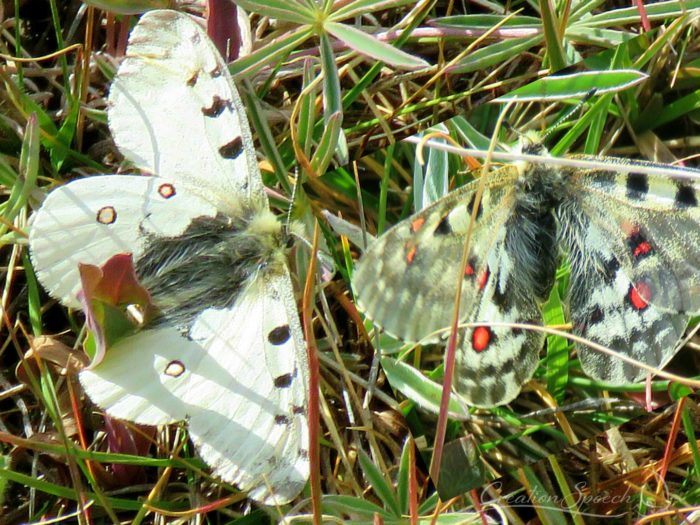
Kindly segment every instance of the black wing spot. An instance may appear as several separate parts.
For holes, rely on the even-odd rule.
[[[273,345],[278,346],[283,344],[287,342],[290,338],[291,333],[289,325],[282,325],[275,328],[268,333],[268,341]]]
[[[293,378],[293,373],[286,373],[288,374],[283,374],[273,379],[273,383],[275,387],[280,388],[287,388],[291,385]]]
[[[453,232],[451,225],[449,223],[449,215],[445,215],[440,221],[434,231],[434,234],[439,235],[447,235]]]
[[[588,326],[595,325],[603,321],[605,316],[603,311],[599,306],[595,306],[592,312],[590,313]]]
[[[627,194],[626,192],[628,198],[638,200],[643,200],[648,193],[649,189],[648,178],[645,174],[633,173],[628,173],[626,184]]]
[[[497,283],[494,288],[493,297],[492,297],[494,304],[498,307],[499,311],[504,313],[511,309],[511,302],[509,299],[512,293],[508,289],[509,287],[507,283],[505,289],[503,292],[500,289],[500,284]]]
[[[614,282],[617,272],[620,268],[620,263],[617,258],[614,257],[606,261],[605,260],[603,271],[604,272],[603,277],[606,285],[610,285]]]
[[[698,203],[694,188],[687,184],[680,184],[677,189],[675,197],[675,203],[676,207],[680,208],[684,208],[697,207]]]
[[[202,110],[203,115],[210,118],[215,118],[219,116],[227,109],[231,107],[231,100],[223,99],[217,95],[214,95],[211,106],[209,107],[203,107]]]
[[[290,424],[290,420],[288,416],[286,415],[280,414],[275,416],[275,423],[279,425],[288,425]]]
[[[224,145],[219,148],[219,152],[223,158],[235,160],[242,153],[243,149],[242,140],[240,136],[234,139],[228,143]]]
[[[473,210],[475,202],[476,197],[476,193],[474,193],[471,197],[467,207],[468,210],[470,215],[473,214]],[[482,201],[480,200],[478,209],[476,215],[476,219],[479,219],[483,211]]]
[[[194,87],[198,81],[199,71],[196,71],[187,81],[187,85],[190,87]]]
[[[217,78],[221,76],[222,75],[222,71],[220,67],[218,66],[217,66],[209,73],[212,79],[213,78]]]

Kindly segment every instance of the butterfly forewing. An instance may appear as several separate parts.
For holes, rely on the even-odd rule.
[[[173,11],[152,11],[143,16],[131,34],[126,56],[111,89],[109,100],[112,110],[108,112],[110,128],[121,152],[139,167],[151,173],[188,183],[214,202],[219,210],[228,213],[239,213],[242,205],[258,209],[264,208],[267,202],[260,177],[250,131],[240,97],[233,85],[226,65],[203,29],[190,18]]]
[[[626,274],[647,300],[660,309],[669,312],[697,312],[700,308],[700,215],[698,204],[698,180],[638,173],[618,174],[612,171],[592,170],[577,175],[570,180],[580,190],[575,193],[577,204],[592,223],[604,232],[609,245]],[[694,171],[685,169],[686,173]]]
[[[452,193],[389,230],[369,247],[353,273],[353,284],[360,307],[369,317],[390,334],[408,341],[435,341],[443,336],[451,321],[466,231],[470,222],[478,185],[476,181]],[[484,191],[477,214],[477,226],[473,232],[471,254],[463,281],[464,292],[461,310],[463,316],[467,315],[486,275],[485,257],[494,245],[488,228],[498,228],[508,217],[508,181],[495,181]],[[493,201],[505,203],[503,207],[492,207]]]

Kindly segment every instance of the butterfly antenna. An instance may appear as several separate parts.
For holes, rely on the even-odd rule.
[[[564,123],[571,119],[572,116],[576,113],[597,93],[597,89],[592,87],[580,101],[556,121],[545,133],[542,138],[543,140],[547,138],[551,133],[557,129]]]
[[[292,193],[290,197],[290,202],[285,223],[285,230],[288,236],[291,230],[292,215],[295,201],[296,200],[298,183],[299,175],[298,171],[298,167],[295,167],[294,172],[294,182],[292,188]]]

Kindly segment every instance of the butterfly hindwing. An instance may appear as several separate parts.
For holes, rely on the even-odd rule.
[[[461,339],[455,359],[454,385],[456,393],[470,405],[487,407],[510,402],[519,392],[522,385],[532,377],[538,362],[538,354],[543,345],[544,335],[542,331],[509,327],[507,323],[535,325],[542,325],[542,316],[538,304],[544,299],[533,292],[533,288],[525,276],[513,270],[521,254],[514,249],[512,239],[508,239],[509,227],[507,223],[492,233],[494,244],[486,256],[487,265],[478,278],[467,275],[467,279],[477,278],[476,295],[462,318],[462,323],[486,323],[475,327],[467,327],[460,332]],[[476,290],[472,287],[464,289],[462,293],[472,293]],[[549,282],[553,282],[553,276],[549,276]],[[468,265],[467,273],[471,273]]]
[[[174,11],[156,10],[144,14],[131,34],[126,56],[110,91],[109,102],[112,107],[108,113],[110,126],[116,143],[122,153],[139,167],[152,173],[190,184],[212,200],[223,213],[234,213],[240,210],[242,200],[253,208],[262,209],[267,202],[259,172],[251,135],[244,108],[223,60],[204,30],[190,18]]]
[[[136,259],[144,249],[145,233],[168,237],[182,235],[194,217],[217,215],[215,207],[188,190],[187,186],[156,177],[120,175],[102,175],[77,180],[53,190],[32,219],[29,238],[33,266],[41,282],[51,295],[70,307],[80,307],[77,294],[81,287],[78,263],[101,265],[117,253],[132,253]]]
[[[120,342],[108,351],[104,359],[96,368],[83,371],[80,376],[81,383],[93,402],[114,417],[151,425],[187,421],[190,435],[204,461],[213,468],[213,474],[249,492],[249,497],[268,504],[280,504],[289,501],[302,489],[308,476],[308,429],[306,423],[306,363],[303,340],[293,300],[288,294],[292,284],[284,267],[265,281],[253,281],[231,308],[206,309],[197,319],[188,337],[183,337],[178,328],[166,327],[145,330]],[[250,350],[261,349],[262,355]]]

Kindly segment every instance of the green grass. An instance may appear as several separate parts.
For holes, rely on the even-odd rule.
[[[551,335],[532,383],[507,407],[477,411],[456,404],[447,427],[447,441],[466,437],[473,446],[457,466],[484,475],[470,487],[456,487],[460,496],[441,502],[426,474],[435,433],[443,367],[443,347],[406,347],[384,335],[379,341],[387,356],[374,355],[375,338],[366,339],[351,300],[349,278],[362,244],[360,235],[343,237],[320,217],[323,209],[364,228],[375,235],[410,215],[426,199],[435,199],[472,178],[463,159],[425,148],[429,169],[418,164],[415,145],[397,140],[436,125],[459,144],[486,148],[502,105],[486,103],[524,85],[541,100],[512,105],[506,119],[515,131],[547,130],[602,79],[581,75],[558,84],[529,84],[555,70],[640,70],[650,77],[641,84],[587,99],[579,113],[545,139],[555,154],[582,153],[650,158],[649,151],[663,152],[662,162],[692,156],[697,149],[698,74],[697,2],[663,2],[647,7],[652,30],[641,35],[637,9],[589,1],[540,12],[524,2],[513,2],[508,17],[494,3],[470,13],[411,2],[298,2],[294,9],[274,11],[278,21],[270,23],[272,3],[245,1],[254,31],[260,32],[254,52],[231,63],[266,164],[265,183],[280,193],[271,200],[279,211],[287,210],[292,174],[298,174],[294,215],[311,232],[319,220],[327,254],[339,271],[317,284],[314,313],[316,343],[321,355],[321,439],[322,511],[330,522],[372,523],[377,516],[387,523],[481,523],[480,511],[496,516],[490,500],[515,524],[537,517],[544,523],[588,523],[587,513],[641,517],[673,508],[687,517],[699,498],[700,455],[696,441],[698,413],[693,397],[648,416],[633,401],[644,393],[644,384],[615,389],[586,378],[565,339]],[[313,521],[308,489],[293,504],[279,509],[257,509],[234,489],[207,475],[206,467],[195,457],[182,426],[156,431],[134,427],[110,428],[80,391],[74,366],[65,368],[84,342],[83,318],[50,300],[35,278],[26,252],[28,220],[46,191],[74,177],[119,171],[121,160],[106,130],[105,95],[115,70],[114,54],[121,44],[116,26],[99,10],[82,15],[96,35],[86,52],[94,53],[89,77],[72,42],[85,44],[83,24],[73,33],[66,2],[54,0],[4,12],[15,28],[0,36],[1,54],[38,58],[58,50],[68,50],[56,58],[0,64],[0,157],[3,338],[0,353],[0,525],[64,517],[73,523],[162,522],[178,512],[211,523],[261,523],[298,515],[297,522]],[[543,315],[557,326],[568,317],[563,302],[568,276],[565,264]],[[651,384],[660,404],[670,403],[668,382],[658,378]],[[696,375],[692,349],[684,350],[679,366],[684,375]],[[510,144],[518,138],[511,129],[501,129],[499,139]],[[306,262],[298,249],[298,283],[303,283]],[[106,442],[121,438],[120,451],[107,451]],[[628,78],[615,72],[611,83],[622,86]],[[676,387],[670,389],[673,399],[688,393]]]

